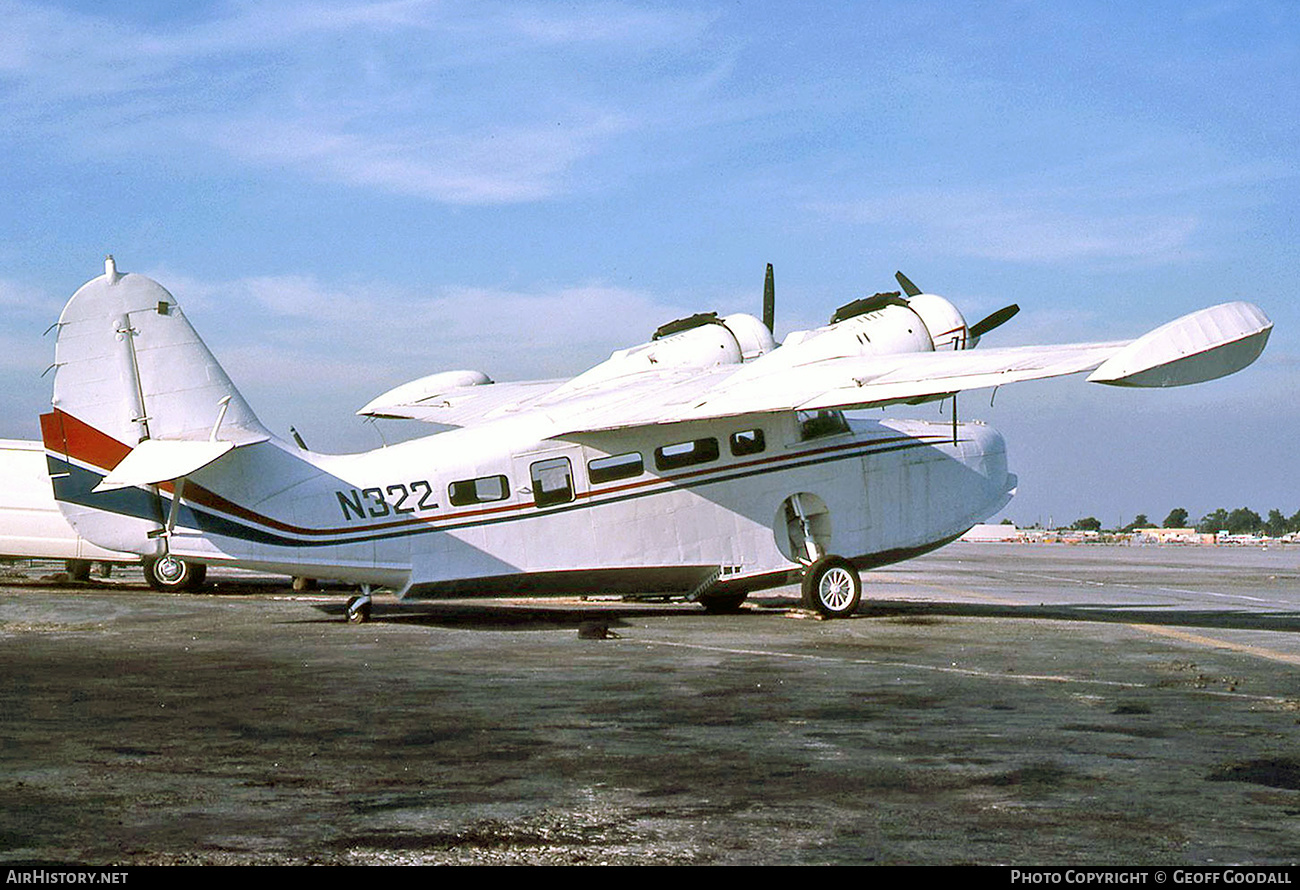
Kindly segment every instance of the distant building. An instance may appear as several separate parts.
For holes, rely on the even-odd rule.
[[[979,524],[973,527],[962,536],[960,540],[976,542],[1016,542],[1022,540],[1021,531],[1013,524],[1006,523],[1002,524]]]
[[[1215,543],[1215,535],[1202,535],[1193,528],[1141,528],[1133,530],[1134,540],[1139,543],[1176,544],[1210,544]]]

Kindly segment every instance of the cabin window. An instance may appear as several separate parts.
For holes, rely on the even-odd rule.
[[[588,464],[589,477],[593,485],[638,476],[644,472],[644,464],[642,456],[638,451],[623,454],[593,459]]]
[[[502,500],[509,495],[508,481],[504,475],[494,475],[474,479],[452,482],[449,487],[449,501],[454,506],[463,506]]]
[[[657,448],[654,453],[656,467],[660,470],[669,470],[703,463],[715,460],[719,457],[719,445],[716,438],[705,438]]]
[[[797,413],[797,417],[801,439],[805,440],[847,433],[851,431],[842,411],[831,409],[826,409],[815,411],[802,411]]]
[[[733,456],[742,456],[760,453],[765,450],[765,439],[762,429],[752,429],[733,433],[730,437],[730,451]]]
[[[540,508],[571,501],[575,498],[570,460],[566,456],[532,463],[530,467],[530,473],[535,504]]]

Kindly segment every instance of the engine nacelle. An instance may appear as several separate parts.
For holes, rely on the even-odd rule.
[[[670,369],[700,369],[749,361],[775,349],[776,344],[767,328],[755,317],[744,314],[731,315],[721,319],[711,313],[669,323],[663,327],[650,342],[614,352],[610,358],[570,381],[561,390],[576,390],[595,383],[650,371]]]
[[[972,348],[979,339],[969,336],[969,328],[961,312],[948,300],[938,295],[922,293],[908,298],[908,307],[920,318],[927,328],[934,350]]]
[[[751,314],[737,313],[723,318],[723,324],[734,334],[741,349],[743,361],[750,361],[775,349],[777,345],[772,333],[761,320]]]
[[[830,359],[854,356],[879,355],[932,351],[934,347],[927,328],[920,316],[903,304],[890,304],[814,330],[792,332],[786,338],[777,354],[792,366]]]

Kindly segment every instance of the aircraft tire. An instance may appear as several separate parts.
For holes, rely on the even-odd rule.
[[[805,607],[816,611],[827,618],[848,617],[856,611],[861,601],[862,583],[858,571],[849,561],[841,557],[829,555],[816,561],[806,569],[802,584],[802,597]]]
[[[81,582],[89,581],[92,568],[92,561],[80,559],[70,559],[66,561],[66,569],[70,580]]]
[[[700,597],[698,601],[709,614],[723,614],[734,613],[740,610],[748,595],[747,590],[737,593],[706,594]]]
[[[369,597],[357,595],[350,598],[347,602],[346,615],[349,623],[358,624],[369,622],[371,615],[371,601]]]
[[[150,558],[145,560],[143,568],[146,581],[152,589],[162,592],[192,592],[202,587],[206,574],[206,565],[187,562],[168,555],[160,558]]]

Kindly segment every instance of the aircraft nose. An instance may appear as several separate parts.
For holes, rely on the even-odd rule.
[[[973,423],[962,427],[959,447],[962,461],[982,478],[988,496],[1005,504],[1014,495],[1018,485],[1018,477],[1008,470],[1005,439],[995,429],[981,424]]]

